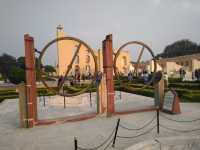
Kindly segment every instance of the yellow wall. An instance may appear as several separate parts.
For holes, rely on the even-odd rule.
[[[67,69],[67,67],[70,63],[74,54],[76,47],[79,43],[78,43],[74,41],[66,40],[62,40],[64,41],[60,41],[57,43],[58,55],[58,65],[57,72],[58,70],[58,75],[64,75]],[[82,73],[86,74],[89,72],[86,70],[86,66],[88,66],[90,67],[90,71],[93,75],[95,68],[94,60],[91,54],[91,53],[88,52],[86,47],[83,45],[82,45],[79,51],[78,58],[79,56],[79,62],[75,61],[73,65],[72,69],[70,73],[74,74],[75,68],[77,66],[79,66],[81,75]],[[130,55],[128,51],[122,51],[119,56],[117,60],[117,67],[119,71],[126,74],[129,72],[130,66]],[[99,55],[98,52],[93,50],[96,56],[100,56],[100,63],[99,61],[101,70],[102,71],[103,66],[103,63],[102,50],[99,50]],[[60,37],[68,36],[64,33],[63,29],[57,29],[57,35],[58,39]],[[90,62],[87,62],[87,57],[90,57]],[[125,60],[123,59],[126,59],[126,63],[125,65]]]
[[[58,75],[64,75],[67,69],[67,68],[71,61],[73,57],[77,47],[79,43],[75,41],[67,40],[62,40],[64,41],[60,41],[57,43],[58,53]],[[78,54],[78,60],[79,60],[78,62],[76,57],[75,61],[74,64],[73,64],[71,72],[74,72],[76,66],[79,66],[81,74],[82,73],[86,73],[86,66],[89,66],[91,70],[91,74],[93,72],[95,67],[94,66],[94,60],[91,54],[92,53],[88,53],[87,48],[83,45],[82,44]],[[57,30],[57,38],[62,37],[66,36],[66,35],[63,30]],[[90,61],[88,64],[86,61],[87,57],[90,57]]]
[[[117,59],[116,64],[117,64],[116,67],[117,65],[117,70],[122,73],[127,74],[129,73],[127,72],[129,72],[131,67],[130,63],[131,59],[130,56],[129,51],[121,51],[120,54]]]

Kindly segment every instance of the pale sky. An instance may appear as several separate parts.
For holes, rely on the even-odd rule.
[[[87,43],[93,48],[97,49],[102,47],[101,43],[107,34],[112,33],[114,48],[117,48],[126,42],[132,40],[137,40],[145,42],[154,50],[155,54],[160,53],[166,45],[181,39],[189,39],[200,44],[200,0],[0,0],[0,55],[3,53],[7,53],[16,56],[24,55],[24,44],[23,37],[25,33],[28,33],[34,37],[35,41],[35,47],[39,50],[50,40],[56,37],[56,28],[58,24],[62,24],[68,35],[79,38]],[[55,57],[53,53],[49,53],[50,61],[53,61],[54,57]]]

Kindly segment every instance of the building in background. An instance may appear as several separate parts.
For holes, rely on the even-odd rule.
[[[74,41],[66,40],[62,40],[64,41],[58,41],[57,44],[58,63],[57,68],[57,73],[59,76],[64,75],[73,57],[77,47],[78,43]],[[95,65],[93,56],[91,54],[84,45],[81,45],[78,55],[77,55],[74,63],[70,72],[73,75],[76,71],[86,75],[90,73],[93,74],[95,69]],[[117,62],[117,67],[118,71],[124,74],[129,74],[127,73],[131,70],[133,70],[133,68],[130,62],[131,62],[131,59],[129,51],[122,51],[118,57]],[[102,50],[95,50],[93,49],[94,52],[97,57],[99,58],[100,62],[98,62],[99,67],[102,68],[103,57],[102,56]],[[63,29],[63,28],[60,24],[57,28],[57,38],[67,36]]]
[[[187,78],[191,79],[192,77],[192,73],[196,72],[195,71],[195,70],[200,69],[200,53],[196,53],[198,54],[187,55],[174,57],[172,58],[159,58],[157,61],[157,71],[160,70],[166,73],[170,77],[179,77],[179,72],[181,68],[185,70],[186,72]],[[149,61],[147,67],[146,65],[147,70],[152,71],[153,71],[154,67],[153,64],[153,60]]]
[[[197,53],[197,54],[181,56],[170,58],[159,58],[157,61],[157,71],[161,70],[162,71],[166,73],[170,77],[179,77],[179,72],[181,68],[185,70],[187,73],[188,78],[192,78],[192,73],[194,73],[196,69],[200,69],[200,53]],[[72,41],[68,40],[58,41],[57,44],[58,62],[57,69],[57,73],[59,76],[64,75],[71,61],[77,47],[79,43]],[[136,65],[136,63],[132,62],[131,61],[130,51],[121,51],[120,55],[119,55],[116,63],[117,65],[117,71],[125,75],[126,75],[130,72],[134,72],[134,71],[137,65],[138,72],[148,71],[146,72],[150,73],[153,72],[154,68],[154,64],[152,60],[140,63],[141,64]],[[88,73],[93,74],[95,69],[95,65],[93,57],[91,54],[84,45],[81,45],[81,47],[70,72],[70,74],[74,75],[74,74],[77,70],[81,74],[87,75]],[[97,58],[98,56],[98,66],[99,68],[103,68],[103,61],[102,50],[93,50],[95,54]],[[57,38],[67,36],[63,29],[63,28],[60,24],[57,28]]]

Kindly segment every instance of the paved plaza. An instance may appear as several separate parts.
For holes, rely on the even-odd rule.
[[[110,118],[100,115],[94,118],[78,122],[71,122],[62,124],[58,124],[39,126],[29,129],[19,128],[19,120],[18,99],[9,99],[0,104],[0,150],[74,150],[74,137],[78,138],[78,145],[85,148],[89,148],[94,147],[100,144],[109,136],[116,126],[117,119],[121,118],[120,123],[131,128],[137,128],[141,127],[155,117],[156,111],[138,113],[134,113],[126,115],[116,115]],[[164,144],[160,144],[167,149],[167,144],[176,144],[178,137],[195,137],[186,145],[184,140],[176,146],[168,146],[169,149],[186,149],[191,145],[193,145],[191,149],[198,150],[200,145],[198,139],[200,135],[200,130],[189,132],[177,132],[168,130],[164,128],[160,127],[160,134],[157,134],[156,128],[151,129],[157,124],[155,118],[148,126],[141,130],[132,131],[119,128],[118,135],[121,136],[132,137],[143,133],[149,130],[152,129],[149,133],[139,136],[136,138],[117,138],[115,148],[109,146],[108,149],[113,149],[120,150],[128,148],[131,150],[131,146],[137,143],[147,141],[151,141],[155,142],[155,139]],[[96,112],[96,93],[92,93],[92,106],[89,100],[89,94],[85,93],[72,99],[66,98],[66,109],[63,108],[63,97],[56,96],[46,97],[46,104],[44,108],[42,96],[38,101],[39,119],[50,119],[56,117],[70,116],[87,113]],[[152,106],[154,103],[152,98],[150,98],[122,92],[122,98],[120,99],[119,92],[116,92],[116,100],[115,105],[117,111],[122,111],[128,109],[132,109],[147,106]],[[161,113],[161,114],[173,119],[181,121],[186,120],[195,120],[200,117],[200,103],[181,103],[182,114],[178,115],[172,115]],[[176,122],[170,121],[160,116],[160,124],[164,125],[171,128],[185,131],[200,128],[200,121],[184,122]],[[149,148],[151,150],[161,148],[158,142],[157,147]],[[172,139],[176,136],[175,140],[165,140],[166,137]]]
[[[38,111],[39,111],[38,115],[39,119],[47,119],[60,118],[68,116],[82,115],[83,114],[96,113],[97,107],[97,96],[96,92],[92,92],[94,93],[91,93],[91,100],[90,97],[90,93],[85,93],[81,95],[73,97],[65,97],[66,104],[66,108],[64,108],[64,97],[58,95],[54,96],[38,97]],[[121,112],[125,111],[134,110],[141,108],[153,106],[154,102],[152,98],[133,94],[122,92],[116,91],[115,94],[115,108],[117,112]]]

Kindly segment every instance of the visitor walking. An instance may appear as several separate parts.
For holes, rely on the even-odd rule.
[[[194,74],[195,74],[196,79],[199,81],[200,81],[200,69],[196,69]]]
[[[128,80],[130,83],[133,79],[132,73],[130,71],[128,74]]]
[[[143,73],[143,80],[145,84],[147,83],[149,79],[149,75],[147,71],[145,70]]]
[[[164,79],[165,87],[168,87],[168,76],[166,72],[164,72],[163,79]]]
[[[182,68],[181,67],[179,71],[180,75],[180,78],[183,82],[185,79],[186,71]]]

